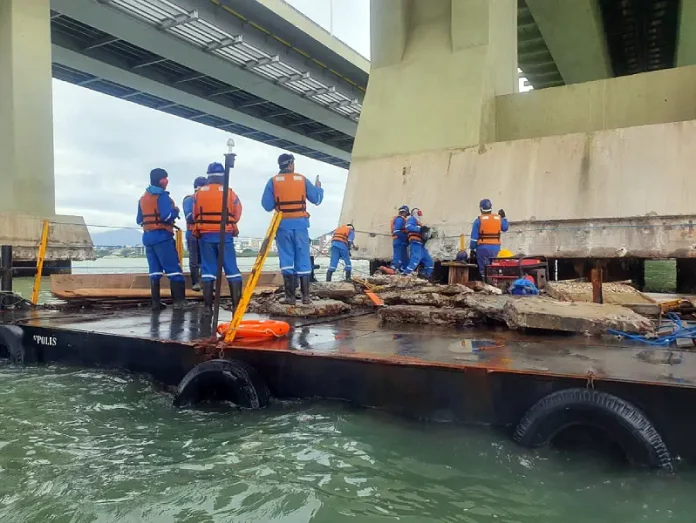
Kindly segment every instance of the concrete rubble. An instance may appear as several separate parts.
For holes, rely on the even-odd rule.
[[[654,330],[651,321],[627,308],[613,304],[598,305],[593,303],[561,301],[544,296],[515,297],[503,294],[498,288],[479,282],[470,282],[465,285],[437,285],[422,279],[387,275],[378,275],[363,281],[313,283],[311,289],[313,302],[311,306],[302,306],[298,296],[298,304],[292,307],[279,303],[283,296],[282,289],[255,294],[249,309],[250,312],[293,317],[328,317],[354,312],[375,310],[374,304],[364,292],[366,288],[375,293],[385,303],[377,312],[382,321],[390,323],[411,323],[460,327],[486,323],[504,324],[513,329],[533,329],[572,332],[595,335],[605,333],[610,329],[631,333],[646,333]]]

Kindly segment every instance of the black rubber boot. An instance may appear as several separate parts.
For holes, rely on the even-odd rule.
[[[180,310],[187,308],[187,303],[185,297],[185,281],[170,281],[170,285],[172,298],[173,302],[173,308]]]
[[[348,282],[352,282],[352,271],[350,270],[346,270],[345,273],[345,281]]]
[[[329,270],[326,274],[326,282],[331,282],[332,280],[332,276],[334,271]]]
[[[150,279],[151,286],[152,308],[153,311],[160,311],[167,307],[161,303],[161,295],[160,291],[161,287],[160,284],[160,280],[154,280]]]
[[[192,283],[191,289],[194,291],[199,292],[201,291],[200,278],[200,274],[199,270],[195,269],[193,270],[192,270],[190,274],[191,280],[191,285]]]
[[[215,282],[213,281],[202,281],[202,287],[204,303],[204,315],[209,316],[213,316],[214,287]]]
[[[312,303],[310,296],[310,275],[300,276],[300,285],[302,297],[302,305],[311,305]]]
[[[284,304],[293,306],[296,305],[296,298],[295,294],[296,282],[296,275],[283,275],[285,296],[281,303]]]
[[[241,300],[242,294],[242,280],[229,280],[228,282],[229,284],[230,294],[232,302],[232,313],[234,314]]]

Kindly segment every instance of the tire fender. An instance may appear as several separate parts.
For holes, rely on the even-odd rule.
[[[2,325],[0,328],[0,345],[6,347],[11,362],[20,364],[24,363],[25,349],[22,341],[24,332],[22,328],[16,325]]]
[[[530,408],[516,427],[513,438],[518,443],[525,447],[534,448],[542,447],[550,442],[563,430],[574,425],[589,425],[605,430],[622,448],[627,458],[632,464],[655,468],[671,468],[672,464],[670,454],[659,433],[643,412],[630,403],[616,396],[593,389],[571,388],[558,391],[544,397]]]
[[[217,399],[232,401],[241,407],[251,409],[265,408],[270,403],[270,394],[267,386],[258,372],[251,366],[243,362],[235,360],[215,359],[201,363],[188,372],[180,383],[173,402],[175,406],[180,407],[196,404],[206,400]]]

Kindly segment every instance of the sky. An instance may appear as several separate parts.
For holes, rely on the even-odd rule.
[[[59,214],[82,215],[88,225],[107,225],[116,227],[134,227],[138,200],[149,183],[149,171],[156,167],[165,168],[169,174],[169,192],[180,207],[184,196],[192,192],[192,182],[196,177],[205,175],[207,165],[214,161],[223,162],[227,139],[231,136],[235,139],[237,159],[230,183],[243,204],[243,215],[240,225],[240,237],[264,237],[271,216],[260,205],[261,196],[268,179],[277,172],[277,158],[283,150],[103,94],[54,79],[53,84],[56,209]],[[332,28],[335,35],[362,54],[369,57],[369,0],[332,0],[332,4],[326,0],[288,0],[290,4],[328,30]],[[310,206],[311,237],[319,236],[337,227],[348,171],[295,154],[297,171],[313,180],[318,174],[326,195],[321,206]],[[102,232],[102,228],[91,228],[92,233]]]

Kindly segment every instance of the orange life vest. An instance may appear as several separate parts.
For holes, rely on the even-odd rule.
[[[219,232],[222,219],[223,186],[220,184],[210,184],[199,188],[195,194],[194,205],[194,213],[195,230],[202,233]],[[237,234],[238,230],[234,213],[234,203],[238,197],[232,189],[228,189],[228,200],[227,204],[228,210],[227,222],[225,227],[225,231],[230,233]]]
[[[310,216],[306,209],[306,180],[303,175],[296,173],[280,173],[273,177],[273,190],[275,201],[275,210],[283,212],[283,219],[288,218],[308,217]]]
[[[501,241],[502,221],[500,215],[482,214],[479,218],[479,234],[478,245],[500,245]]]
[[[345,243],[347,245],[349,245],[349,235],[351,231],[351,228],[347,226],[339,226],[334,232],[333,236],[332,241],[337,241]]]
[[[393,218],[391,222],[391,226],[392,238],[394,239],[398,239],[399,237],[398,235],[394,233],[396,220],[399,218],[403,218],[404,222],[404,225],[400,231],[400,232],[405,233],[408,231],[405,228],[406,218],[402,217],[398,215]]]
[[[419,230],[418,232],[408,231],[408,241],[410,242],[415,241],[421,243],[422,243],[422,238],[421,233]],[[422,225],[420,221],[417,221],[417,223],[420,227]]]
[[[162,222],[159,214],[158,203],[159,195],[147,192],[139,199],[139,204],[142,216],[142,226],[144,231],[159,230],[157,229],[165,230],[173,234],[173,224]],[[170,199],[172,208],[176,208],[174,202]]]

